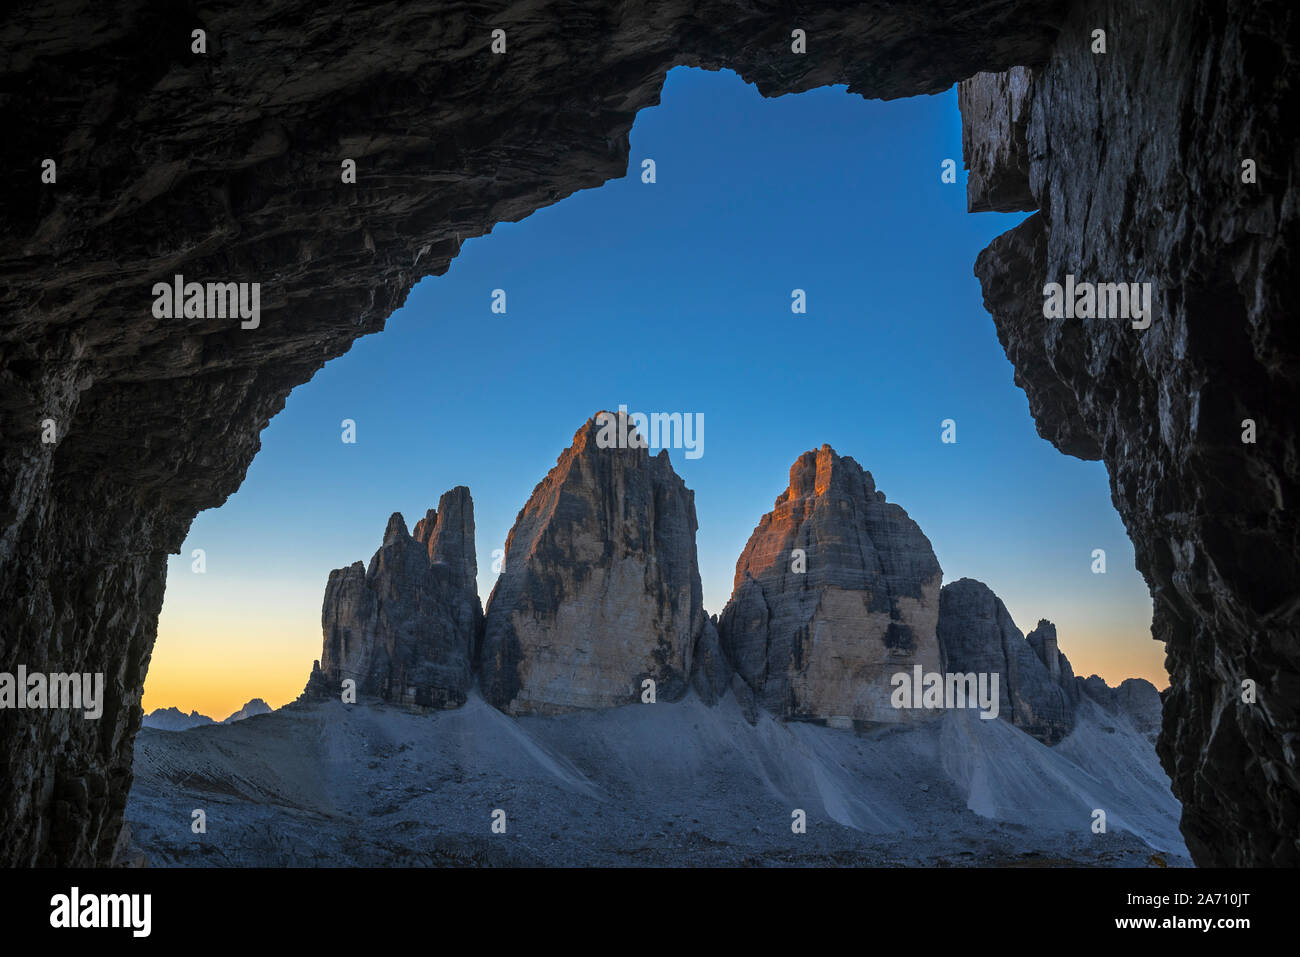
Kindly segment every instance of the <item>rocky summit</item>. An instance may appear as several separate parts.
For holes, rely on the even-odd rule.
[[[965,577],[944,587],[940,595],[938,631],[944,650],[946,672],[999,672],[1000,716],[1047,744],[1056,744],[1073,727],[1073,675],[1068,663],[1056,648],[1055,628],[1051,630],[1050,641],[1041,622],[1037,645],[1054,664],[1046,664],[1013,621],[1003,602],[983,583]],[[1068,685],[1053,674],[1062,675],[1062,661],[1069,680]]]
[[[870,474],[851,458],[838,456],[828,444],[800,456],[791,468],[788,488],[778,498],[771,512],[763,516],[737,562],[733,593],[718,622],[723,645],[741,680],[762,708],[784,718],[822,720],[841,727],[861,721],[898,721],[911,714],[890,705],[890,676],[918,665],[931,672],[939,669],[940,651],[936,635],[941,571],[928,539],[900,506],[886,502]]]
[[[1110,713],[1123,714],[1138,731],[1153,739],[1160,725],[1161,705],[1159,692],[1145,679],[1128,679],[1112,690],[1097,674],[1085,679],[1076,677],[1068,658],[1059,650],[1056,626],[1043,619],[1027,637],[1019,631],[1004,604],[986,584],[968,577],[945,585],[940,594],[938,632],[947,673],[999,673],[999,716],[1049,745],[1056,745],[1074,729],[1082,698],[1088,697]]]
[[[399,703],[427,707],[459,707],[471,685],[474,643],[483,617],[477,590],[473,505],[468,487],[460,486],[442,495],[437,510],[429,510],[411,535],[400,513],[391,515],[380,547],[366,568],[361,562],[330,572],[322,610],[324,648],[307,687],[310,693],[338,695],[342,680],[354,679],[357,692]]]
[[[216,723],[212,718],[193,710],[188,714],[175,707],[157,709],[144,715],[142,726],[165,731],[180,731],[195,727],[210,725]]]
[[[694,644],[701,638],[708,642],[695,543],[697,524],[693,495],[672,469],[666,450],[653,457],[643,443],[608,443],[602,426],[616,425],[619,436],[628,433],[624,415],[604,412],[587,421],[521,510],[507,540],[502,573],[489,599],[480,662],[483,696],[508,713],[553,713],[579,708],[609,707],[641,700],[646,679],[654,680],[656,700],[677,700],[685,694],[691,675]]]

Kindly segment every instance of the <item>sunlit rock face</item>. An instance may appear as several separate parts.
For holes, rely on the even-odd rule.
[[[355,692],[406,705],[446,708],[463,705],[472,681],[473,649],[483,619],[476,581],[473,505],[469,490],[462,485],[442,495],[437,510],[430,510],[410,534],[400,513],[391,515],[382,544],[367,567],[358,562],[330,573],[322,608],[323,654],[308,684],[311,693],[340,695],[346,678],[355,682]]]
[[[1294,281],[1300,244],[1300,160],[1292,134],[1300,9],[1284,0],[1148,5],[1091,1],[1074,4],[1050,59],[1027,76],[977,77],[963,85],[963,103],[984,104],[965,116],[964,138],[977,190],[970,207],[1040,210],[993,242],[976,261],[985,301],[1040,433],[1065,453],[1106,462],[1115,504],[1155,601],[1151,636],[1165,644],[1172,685],[1165,696],[1159,752],[1184,809],[1182,829],[1192,856],[1203,865],[1300,865],[1300,599],[1300,517],[1300,455],[1294,411],[1300,407],[1300,289]],[[1047,318],[1042,288],[1071,274],[1092,282],[1151,282],[1153,314],[1145,330],[1119,318]],[[1093,52],[1099,28],[1106,29],[1106,53]],[[1000,94],[1004,118],[987,123]]]
[[[712,626],[704,614],[695,540],[697,524],[693,495],[673,470],[666,449],[652,456],[645,447],[602,447],[602,422],[614,421],[626,435],[627,419],[621,412],[589,419],[521,510],[507,540],[502,573],[489,599],[479,666],[484,697],[508,713],[554,713],[580,708],[606,708],[640,701],[646,679],[654,681],[656,700],[675,701],[685,693],[691,678],[693,650],[698,639],[711,642]]]
[[[941,661],[936,632],[941,571],[928,539],[900,506],[886,502],[868,471],[826,446],[800,455],[790,470],[789,485],[756,528],[737,563],[733,596],[718,619],[723,648],[760,707],[784,718],[822,721],[847,728],[858,722],[887,722],[934,716],[934,712],[894,708],[890,701],[892,676],[921,664],[925,672],[938,671]]]

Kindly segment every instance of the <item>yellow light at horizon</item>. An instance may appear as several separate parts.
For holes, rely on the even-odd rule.
[[[146,712],[173,706],[188,714],[192,709],[219,721],[259,696],[275,709],[295,699],[302,691],[321,648],[319,617],[320,590],[317,584],[271,583],[218,579],[192,581],[177,574],[169,584],[168,599],[159,620],[159,632],[146,680],[143,704]]]

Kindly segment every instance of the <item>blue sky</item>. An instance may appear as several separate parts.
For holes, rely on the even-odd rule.
[[[381,334],[365,338],[294,392],[268,429],[243,487],[221,508],[198,516],[181,556],[173,558],[145,704],[233,710],[255,694],[278,706],[299,691],[320,648],[320,604],[329,570],[372,555],[393,510],[413,525],[447,488],[465,483],[475,498],[481,595],[492,589],[491,551],[501,547],[518,511],[585,419],[604,407],[704,414],[704,455],[695,461],[670,451],[673,466],[695,492],[706,609],[719,612],[729,593],[736,559],[755,525],[784,488],[795,457],[824,443],[857,460],[929,536],[947,580],[979,577],[1003,599],[1023,632],[1050,617],[1077,671],[1117,680],[1140,674],[1164,688],[1163,649],[1149,638],[1151,604],[1111,501],[1104,466],[1065,457],[1037,435],[971,270],[977,253],[1021,215],[967,214],[956,93],[887,102],[863,100],[839,87],[765,100],[733,74],[680,69],[669,74],[660,106],[641,112],[632,131],[629,174],[466,243],[446,275],[420,282]],[[957,444],[940,443],[941,421],[957,421]],[[958,184],[940,182],[945,158],[958,161]],[[193,548],[206,549],[207,573],[190,572]],[[790,311],[795,287],[807,290],[807,314]],[[1095,547],[1107,552],[1107,574],[1089,570]],[[340,422],[357,421],[357,443],[342,443]],[[507,314],[492,314],[491,293],[506,290]],[[644,158],[655,159],[657,183],[640,181]]]

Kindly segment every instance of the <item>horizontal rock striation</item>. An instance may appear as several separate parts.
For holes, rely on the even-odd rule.
[[[442,495],[437,510],[430,510],[410,534],[400,513],[390,517],[382,544],[367,567],[358,562],[330,573],[322,608],[323,652],[309,681],[308,693],[338,695],[344,679],[354,680],[356,692],[405,705],[444,708],[462,706],[473,682],[472,661],[483,617],[477,590],[473,506],[469,489],[461,485]]]
[[[897,721],[924,713],[894,709],[890,703],[890,676],[920,663],[928,672],[938,670],[940,654],[935,632],[941,572],[928,539],[900,506],[886,502],[871,476],[851,458],[838,456],[828,444],[804,454],[791,467],[789,486],[776,500],[773,511],[763,516],[738,560],[732,597],[718,619],[722,645],[740,677],[763,709],[785,718],[823,721],[839,726],[853,726],[856,722]]]
[[[1003,184],[970,199],[972,208],[1040,209],[982,253],[976,264],[986,303],[1040,433],[1067,454],[1106,462],[1115,502],[1155,601],[1152,636],[1166,645],[1171,682],[1164,704],[1160,754],[1184,809],[1183,832],[1195,861],[1204,865],[1300,865],[1300,597],[1299,454],[1294,410],[1300,406],[1300,292],[1293,281],[1300,247],[1300,155],[1294,148],[1299,10],[1282,0],[1146,5],[1089,0],[1074,4],[1049,61],[1034,72],[1027,92],[1007,78],[977,77],[963,85],[963,102],[989,101],[1005,90],[1004,115],[1028,119],[989,131],[983,108],[964,117],[973,182]],[[1146,330],[1118,318],[1044,318],[1043,287],[1069,274],[1087,282],[1151,282],[1153,314]],[[1107,51],[1094,54],[1092,33],[1105,27]]]
[[[716,635],[703,610],[695,540],[697,525],[693,494],[673,471],[666,449],[651,457],[646,447],[611,447],[604,426],[617,422],[618,433],[629,433],[628,418],[621,413],[601,413],[583,425],[519,514],[507,540],[502,572],[489,599],[479,664],[484,698],[509,713],[555,713],[580,708],[612,707],[641,700],[645,680],[654,680],[656,701],[682,698],[692,678],[693,648],[702,638],[710,660],[699,684],[710,689],[722,684],[726,666],[716,659]]]

